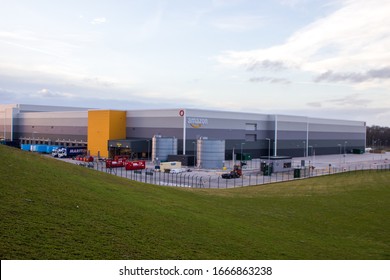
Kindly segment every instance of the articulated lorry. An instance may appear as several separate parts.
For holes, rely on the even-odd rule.
[[[64,158],[74,157],[78,155],[83,155],[87,154],[87,147],[59,147],[59,148],[52,151],[52,155],[53,157]]]

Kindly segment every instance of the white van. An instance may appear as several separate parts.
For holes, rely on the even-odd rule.
[[[185,172],[185,169],[181,168],[177,168],[179,169],[171,169],[170,172],[172,174],[177,174]]]

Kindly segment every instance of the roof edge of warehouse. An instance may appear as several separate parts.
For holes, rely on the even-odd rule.
[[[255,112],[249,112],[229,110],[212,109],[188,108],[184,107],[168,108],[137,108],[133,109],[105,108],[78,107],[50,105],[29,104],[19,103],[10,103],[8,104],[0,104],[0,108],[3,107],[11,107],[18,108],[22,112],[58,112],[81,111],[97,111],[101,110],[106,111],[132,111],[136,112],[147,111],[172,111],[176,110],[180,111],[183,110],[184,112],[193,110],[194,111],[205,111],[217,113],[224,113],[237,114],[273,116],[290,117],[317,119],[331,120],[336,121],[346,121],[366,123],[366,121],[362,120],[357,120],[336,118],[312,116],[306,115],[284,114],[277,113]]]
[[[66,106],[48,105],[31,104],[15,103],[10,103],[8,104],[0,104],[0,107],[16,108],[23,112],[43,112],[70,111],[86,111],[91,109],[93,108],[81,107]]]

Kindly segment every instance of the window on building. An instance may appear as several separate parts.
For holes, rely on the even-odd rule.
[[[255,142],[257,139],[257,135],[255,134],[246,134],[245,137],[245,141],[248,142]]]
[[[246,130],[249,131],[256,131],[257,129],[257,124],[255,123],[246,123]]]

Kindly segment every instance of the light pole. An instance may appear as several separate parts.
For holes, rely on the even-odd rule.
[[[349,142],[345,141],[344,144],[344,164],[346,161],[346,144]]]
[[[339,148],[340,148],[339,152],[339,156],[340,166],[341,164],[341,153],[342,145],[340,144],[338,144]]]
[[[232,163],[234,167],[235,164],[235,145],[233,145],[232,156]]]
[[[148,144],[147,159],[149,162],[150,152],[150,140],[146,140]]]
[[[311,148],[311,155],[310,154],[306,155],[309,157],[311,156],[312,157],[311,163],[309,159],[309,176],[312,169],[311,168],[311,164],[313,161],[313,146],[308,146],[308,148]],[[309,153],[309,150],[308,152]]]
[[[312,157],[313,155],[313,166],[315,163],[315,149],[316,143],[313,148]]]
[[[308,146],[308,148],[311,148],[311,152],[310,155],[307,155],[313,157],[313,146]]]
[[[271,141],[270,143],[271,139],[270,138],[266,138],[266,139],[268,142],[268,166],[270,163],[270,145]]]
[[[264,168],[263,173],[264,176],[265,174],[265,170],[267,170],[267,174],[270,175],[270,152],[271,140],[270,138],[266,138],[266,139],[268,142],[268,160],[267,169]]]
[[[306,141],[303,141],[303,156],[305,159],[306,155]]]
[[[242,163],[243,155],[243,145],[245,145],[245,143],[241,143],[241,154],[240,159],[241,157],[241,161]]]
[[[191,142],[193,143],[194,150],[193,148],[194,152],[193,151],[194,154],[194,168],[196,165],[196,154],[195,143],[196,145],[195,141]]]

